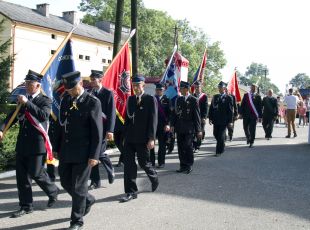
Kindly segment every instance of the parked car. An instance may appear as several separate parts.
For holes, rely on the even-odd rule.
[[[14,88],[10,94],[7,99],[7,103],[12,104],[16,104],[17,100],[17,96],[20,95],[26,95],[26,90],[24,82],[23,84],[18,85],[15,89]]]

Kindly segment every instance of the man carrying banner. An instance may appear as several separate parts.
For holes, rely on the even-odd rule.
[[[14,121],[15,124],[19,120],[20,127],[16,145],[16,176],[20,209],[11,216],[13,218],[19,217],[33,212],[32,181],[33,179],[38,184],[43,191],[47,194],[49,198],[47,206],[52,207],[57,200],[57,196],[59,190],[56,185],[52,182],[44,168],[47,154],[51,154],[47,157],[51,160],[52,154],[51,144],[48,137],[47,130],[48,123],[51,110],[51,100],[40,92],[41,86],[42,75],[30,70],[29,71],[25,79],[27,96],[21,95],[18,96],[18,103],[22,105],[17,117]],[[0,142],[3,138],[3,130],[13,113],[11,113],[5,120],[4,124],[0,127]]]
[[[126,151],[124,155],[124,183],[126,196],[121,198],[120,202],[126,202],[137,198],[137,193],[138,189],[136,183],[137,171],[137,167],[135,159],[135,155],[137,154],[138,162],[140,166],[146,173],[152,184],[152,193],[156,190],[159,184],[157,173],[149,161],[150,157],[150,150],[154,148],[154,142],[156,137],[157,119],[157,109],[155,100],[153,96],[144,93],[144,77],[140,76],[137,76],[131,79],[135,95],[129,97],[127,101],[125,124],[125,149]]]
[[[196,81],[194,84],[195,90],[193,96],[197,98],[198,99],[200,112],[201,124],[202,138],[200,139],[195,139],[194,137],[193,148],[194,146],[194,151],[199,150],[203,139],[204,139],[205,135],[205,126],[208,113],[208,98],[206,94],[202,92],[202,84],[200,81]]]
[[[166,147],[166,143],[167,133],[170,129],[170,102],[167,96],[163,94],[164,89],[164,85],[160,83],[159,82],[156,86],[155,98],[157,102],[158,114],[158,119],[157,130],[156,135],[158,139],[158,143],[159,147],[158,152],[158,167],[156,168],[164,168],[165,164]],[[155,148],[153,148],[150,152],[150,156],[153,168],[155,165]]]
[[[90,81],[92,89],[90,93],[99,99],[101,103],[102,112],[103,130],[103,137],[99,159],[102,164],[107,171],[109,183],[112,184],[114,181],[115,174],[114,173],[114,169],[111,161],[108,155],[105,153],[107,145],[107,141],[113,140],[113,135],[116,115],[115,110],[115,105],[113,93],[109,90],[102,86],[101,81],[103,75],[103,71],[93,70],[92,69],[90,77]],[[89,189],[95,189],[101,187],[101,183],[99,171],[99,165],[97,165],[92,168],[90,176],[91,182]]]
[[[189,94],[190,83],[182,81],[180,83],[180,89],[182,96],[180,96],[176,99],[174,112],[171,117],[171,127],[172,133],[175,128],[177,136],[178,153],[180,162],[180,168],[176,171],[179,173],[184,173],[188,174],[191,173],[194,161],[193,146],[193,138],[195,134],[198,138],[202,138],[200,115],[198,101],[198,99],[193,96]]]
[[[233,106],[232,97],[226,94],[225,91],[226,85],[225,83],[221,81],[218,85],[218,89],[219,93],[213,96],[209,111],[209,116],[208,114],[210,126],[211,125],[213,124],[213,134],[216,139],[217,142],[216,147],[216,152],[215,156],[217,156],[221,155],[224,151],[225,145],[225,141],[226,127],[231,126],[232,126],[233,116]]]
[[[241,104],[240,109],[240,116],[243,120],[243,126],[246,138],[250,148],[252,148],[254,143],[255,138],[256,128],[257,121],[261,122],[262,114],[262,101],[261,96],[257,93],[256,92],[256,85],[252,83],[250,92],[244,94]]]
[[[77,230],[82,228],[83,224],[83,216],[89,213],[91,207],[95,202],[95,198],[88,193],[88,181],[92,167],[98,164],[98,160],[101,147],[103,129],[102,125],[101,105],[99,99],[86,92],[82,86],[80,72],[76,71],[62,75],[66,93],[61,101],[59,119],[59,123],[61,127],[53,147],[58,151],[59,161],[59,174],[61,184],[64,188],[72,197],[72,202],[71,221],[69,229]]]

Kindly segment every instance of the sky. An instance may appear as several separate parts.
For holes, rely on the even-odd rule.
[[[222,50],[224,51],[227,62],[226,66],[222,71],[224,81],[229,81],[235,67],[241,72],[244,73],[249,65],[253,62],[261,63],[268,66],[269,72],[269,77],[273,83],[277,85],[283,93],[286,86],[293,77],[299,73],[305,73],[310,75],[310,32],[309,28],[310,16],[309,12],[310,6],[310,1],[306,0],[205,0],[193,0],[189,1],[173,0],[144,0],[145,7],[165,11],[175,19],[187,19],[193,27],[201,28],[208,36],[211,40],[211,42],[220,41]],[[32,8],[35,8],[38,3],[50,3],[50,13],[57,15],[61,15],[63,11],[78,10],[79,0],[5,0]]]

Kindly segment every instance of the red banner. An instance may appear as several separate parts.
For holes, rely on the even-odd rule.
[[[229,93],[235,96],[236,98],[236,102],[240,102],[241,101],[241,97],[239,89],[237,75],[236,71],[234,71],[234,73],[231,79],[228,84],[227,89],[228,93]]]
[[[126,103],[129,96],[132,95],[131,78],[131,65],[129,45],[127,42],[115,57],[103,76],[102,83],[103,86],[113,91],[116,107],[116,113],[120,120],[124,123],[125,116],[126,112]]]

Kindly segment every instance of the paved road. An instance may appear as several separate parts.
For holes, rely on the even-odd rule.
[[[167,156],[166,168],[159,171],[160,185],[158,191],[152,194],[150,182],[141,170],[138,181],[140,191],[138,199],[122,204],[117,201],[123,191],[122,168],[116,170],[117,179],[113,185],[108,185],[106,179],[102,182],[107,187],[90,192],[97,197],[97,203],[85,219],[85,229],[136,229],[177,229],[230,229],[269,229],[310,229],[310,145],[306,144],[307,140],[307,128],[298,128],[298,137],[289,139],[283,138],[286,134],[286,127],[276,127],[273,134],[274,138],[269,141],[265,140],[261,125],[257,130],[257,138],[254,149],[250,149],[246,146],[240,120],[236,125],[236,129],[234,141],[227,144],[226,152],[220,158],[212,157],[215,147],[211,129],[207,126],[207,137],[200,152],[196,154],[193,172],[189,175],[174,173],[178,166],[178,157],[176,152]],[[0,179],[0,229],[62,229],[68,227],[71,203],[69,196],[63,190],[57,204],[52,209],[46,209],[47,198],[39,188],[34,184],[35,213],[16,219],[7,218],[18,207],[15,178]],[[111,158],[117,163],[117,154]]]

